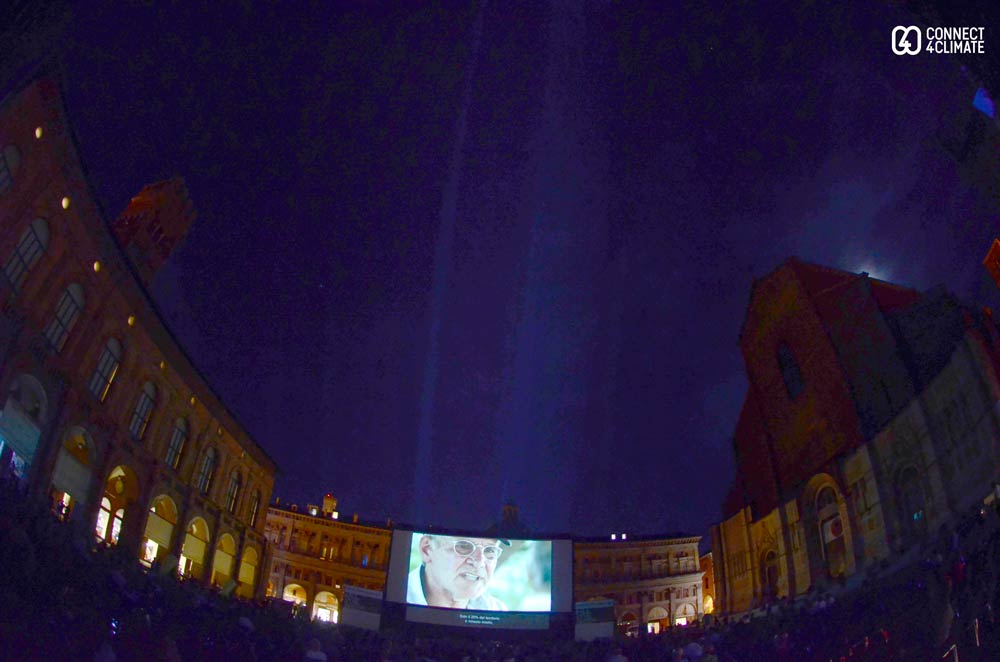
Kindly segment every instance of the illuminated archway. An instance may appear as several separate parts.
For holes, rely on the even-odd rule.
[[[685,602],[676,606],[674,610],[674,625],[684,626],[693,622],[696,617],[696,610],[692,604]]]
[[[220,536],[215,552],[211,580],[212,585],[224,586],[232,578],[235,561],[236,545],[232,536],[228,533],[225,533]]]
[[[258,555],[255,548],[251,547],[245,548],[241,559],[238,576],[238,585],[237,594],[242,597],[252,598],[253,596],[256,580],[256,570],[258,562]]]
[[[669,626],[669,615],[663,607],[657,606],[653,606],[647,613],[646,621],[647,625],[647,632],[653,634],[657,634],[663,629]]]
[[[174,502],[168,495],[159,495],[153,499],[147,518],[140,554],[143,564],[149,566],[154,560],[161,559],[167,554],[172,542],[174,529],[177,523],[178,511]]]
[[[199,579],[203,574],[207,546],[210,539],[210,533],[206,521],[200,517],[195,517],[190,522],[187,527],[178,565],[178,572],[183,576],[191,576]]]
[[[95,444],[84,428],[74,427],[68,430],[60,447],[52,476],[50,495],[53,512],[63,521],[70,518],[77,505],[82,504],[85,512],[90,496],[90,485],[96,460]]]
[[[714,611],[714,600],[712,596],[705,596],[704,603],[704,614],[712,614]]]
[[[282,597],[283,601],[292,603],[298,606],[302,606],[306,604],[308,600],[308,595],[306,590],[301,586],[297,584],[290,584],[285,586]]]
[[[314,620],[332,623],[337,623],[339,620],[339,603],[335,595],[328,591],[321,591],[315,596],[312,616]]]
[[[123,524],[126,510],[137,498],[139,490],[138,481],[134,473],[128,466],[118,465],[110,473],[105,485],[94,531],[97,542],[117,546]]]

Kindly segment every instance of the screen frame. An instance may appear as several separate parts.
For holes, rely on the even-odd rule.
[[[386,566],[386,578],[383,594],[384,615],[383,629],[414,628],[428,631],[446,629],[451,631],[464,630],[472,632],[505,632],[522,636],[532,633],[547,636],[551,633],[571,631],[574,613],[573,590],[573,538],[568,534],[551,535],[522,532],[511,534],[488,532],[394,523]],[[501,538],[516,541],[549,542],[552,546],[552,557],[550,593],[551,611],[490,611],[422,606],[406,602],[407,578],[409,574],[410,556],[414,534],[477,538]]]

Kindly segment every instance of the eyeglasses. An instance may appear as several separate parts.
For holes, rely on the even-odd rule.
[[[487,560],[494,561],[499,558],[503,550],[499,547],[495,545],[482,545],[466,540],[456,540],[453,544],[453,548],[456,554],[460,556],[465,557],[473,555],[477,547],[482,548],[483,557]]]

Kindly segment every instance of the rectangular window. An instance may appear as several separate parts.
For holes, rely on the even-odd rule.
[[[176,425],[173,430],[167,452],[166,459],[167,465],[176,470],[178,467],[181,455],[186,439],[186,430],[179,425]]]
[[[863,479],[854,483],[850,488],[854,502],[855,512],[860,515],[866,513],[870,508],[867,495],[867,482]]]
[[[142,440],[148,425],[154,405],[153,397],[144,389],[140,394],[130,422],[129,430],[134,440]]]
[[[210,488],[214,472],[214,468],[215,458],[214,449],[210,449],[203,458],[197,481],[197,486],[200,493],[204,495],[208,493]]]
[[[92,395],[102,402],[106,399],[108,392],[117,372],[120,362],[120,354],[117,353],[115,344],[110,341],[103,351],[95,371],[89,383],[89,390]]]
[[[44,249],[42,242],[33,226],[29,226],[5,267],[4,272],[14,291],[19,292],[28,271],[40,257]]]
[[[70,330],[78,317],[82,307],[82,302],[76,297],[71,289],[67,289],[62,295],[57,305],[55,314],[46,329],[44,335],[48,345],[52,353],[58,353],[64,346]]]
[[[229,485],[227,490],[226,501],[226,508],[230,513],[234,513],[236,509],[241,482],[240,476],[238,473],[234,472],[231,476]]]
[[[251,508],[249,516],[249,524],[252,529],[255,525],[258,513],[260,498],[260,493],[255,491],[254,498],[251,504]]]

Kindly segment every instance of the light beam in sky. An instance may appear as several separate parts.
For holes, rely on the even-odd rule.
[[[450,277],[456,218],[457,201],[462,159],[467,129],[472,80],[479,54],[486,2],[480,5],[473,29],[472,47],[464,81],[464,86],[448,175],[442,195],[438,238],[434,256],[434,273],[432,286],[429,335],[420,405],[414,492],[413,499],[417,521],[427,523],[427,507],[430,501],[430,470],[433,453],[433,416],[439,365],[439,338],[444,307],[444,299]]]

